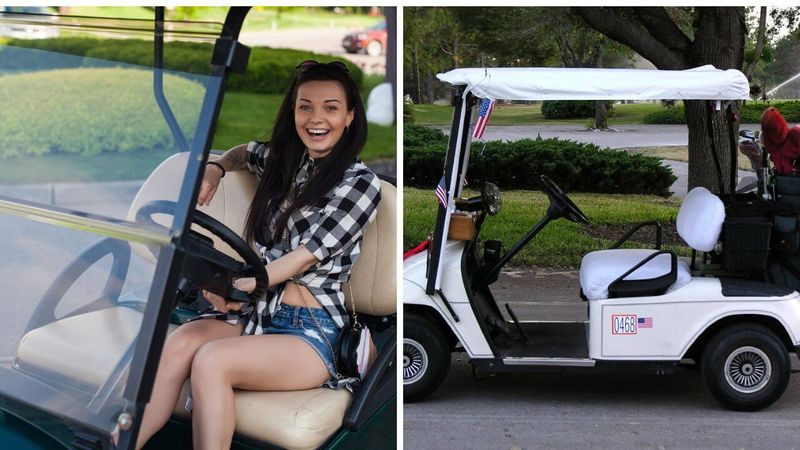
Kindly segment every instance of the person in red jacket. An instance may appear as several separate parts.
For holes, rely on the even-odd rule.
[[[764,147],[770,155],[777,174],[782,175],[792,174],[797,172],[794,166],[795,161],[800,155],[800,126],[795,126],[790,128],[788,123],[778,110],[773,107],[768,107],[761,116],[761,140]]]

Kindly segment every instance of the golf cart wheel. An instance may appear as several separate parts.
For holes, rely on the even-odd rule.
[[[380,56],[383,50],[381,42],[377,40],[371,40],[367,45],[365,49],[365,53],[370,56],[375,57]]]
[[[442,383],[449,369],[450,363],[450,352],[447,339],[438,325],[417,314],[408,313],[404,319],[403,360],[403,394],[405,402],[412,402],[421,400],[433,393]]]
[[[701,367],[703,378],[714,398],[727,408],[742,411],[756,411],[767,407],[776,401],[786,389],[791,371],[791,364],[786,348],[774,332],[763,326],[751,323],[735,325],[719,331],[708,343],[703,352]]]

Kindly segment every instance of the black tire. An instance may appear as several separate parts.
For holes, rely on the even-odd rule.
[[[443,381],[449,371],[451,356],[447,338],[437,324],[420,315],[409,313],[404,317],[403,356],[403,396],[405,402],[412,402],[422,400],[436,391]]]
[[[730,326],[718,331],[706,345],[703,351],[701,366],[702,376],[710,392],[716,400],[729,409],[740,411],[757,411],[768,407],[778,399],[786,389],[791,373],[791,365],[787,349],[773,331],[759,324],[744,323]]]

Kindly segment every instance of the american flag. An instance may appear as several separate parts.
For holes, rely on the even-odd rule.
[[[483,135],[493,109],[495,101],[487,98],[482,100],[481,106],[480,106],[478,119],[475,124],[474,128],[473,139],[481,139]]]
[[[653,328],[653,318],[651,317],[639,317],[637,321],[638,328]]]
[[[446,177],[442,176],[435,190],[435,194],[438,200],[442,207],[447,208],[447,192],[445,184],[445,178]]]

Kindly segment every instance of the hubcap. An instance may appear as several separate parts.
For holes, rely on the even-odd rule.
[[[758,391],[764,387],[769,381],[771,377],[771,364],[767,355],[760,349],[750,346],[745,346],[737,349],[730,354],[726,360],[724,368],[726,380],[731,387],[737,391],[743,393],[753,393]]]
[[[403,355],[403,381],[404,385],[408,384],[412,384],[418,381],[426,372],[428,364],[428,356],[424,348],[416,341],[408,338],[404,338]]]

